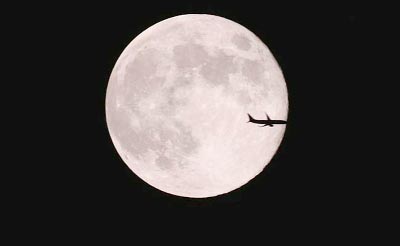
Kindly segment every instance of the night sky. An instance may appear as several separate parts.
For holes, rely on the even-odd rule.
[[[215,221],[225,221],[223,225],[244,229],[254,223],[264,224],[272,220],[306,230],[302,222],[310,223],[309,231],[322,232],[325,225],[339,223],[350,228],[352,224],[369,221],[371,217],[371,207],[366,207],[381,197],[381,191],[374,185],[379,175],[374,171],[378,162],[370,155],[367,159],[368,148],[359,148],[359,140],[368,146],[374,132],[359,121],[379,117],[377,105],[366,107],[362,100],[374,100],[374,96],[366,91],[375,89],[375,82],[381,77],[373,75],[372,57],[385,47],[376,43],[388,25],[378,23],[377,11],[368,12],[358,5],[301,7],[288,4],[278,7],[259,3],[255,4],[223,2],[195,4],[145,1],[140,5],[118,5],[113,2],[75,5],[24,5],[23,20],[13,32],[19,51],[30,57],[26,72],[17,71],[14,75],[25,76],[26,94],[35,98],[23,105],[30,108],[23,117],[32,121],[32,135],[25,144],[33,147],[32,153],[19,152],[15,158],[29,158],[28,166],[12,183],[17,191],[12,196],[21,200],[15,208],[33,224],[42,220],[51,228],[56,225],[85,230],[128,224],[145,224],[150,227],[166,215],[171,218],[163,221],[165,228],[172,227],[166,221],[183,220],[182,226],[191,227],[199,219],[215,226]],[[121,52],[138,34],[150,26],[166,18],[186,13],[204,13],[218,15],[241,24],[256,34],[268,47],[281,67],[288,87],[289,99],[288,123],[283,141],[275,156],[263,172],[244,186],[226,195],[204,199],[191,199],[173,196],[151,187],[135,175],[124,163],[114,148],[107,130],[105,115],[105,96],[109,76]],[[262,225],[257,231],[263,233]]]

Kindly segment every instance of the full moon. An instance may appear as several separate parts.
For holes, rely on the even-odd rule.
[[[182,197],[202,198],[220,195],[241,187],[259,174],[271,160],[281,143],[285,130],[285,125],[278,125],[262,127],[248,122],[247,112],[257,119],[266,119],[266,112],[271,119],[287,120],[288,110],[288,99],[286,83],[280,68],[267,46],[254,34],[244,27],[230,20],[217,16],[201,14],[188,14],[167,19],[148,28],[139,35],[127,46],[118,59],[111,73],[106,94],[106,117],[107,125],[113,144],[122,159],[134,173],[148,184],[164,192]]]

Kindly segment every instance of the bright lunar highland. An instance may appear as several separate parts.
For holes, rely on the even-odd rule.
[[[147,29],[135,38],[121,54],[112,71],[106,93],[106,117],[108,129],[114,146],[122,159],[136,175],[150,185],[165,192],[179,196],[198,198],[211,197],[229,192],[242,186],[259,174],[270,161],[281,143],[286,125],[279,125],[262,127],[249,123],[247,113],[258,119],[266,119],[265,112],[273,119],[286,120],[288,112],[288,99],[286,83],[280,68],[267,46],[254,34],[244,27],[232,21],[218,16],[199,14],[191,14],[173,17],[160,22]]]

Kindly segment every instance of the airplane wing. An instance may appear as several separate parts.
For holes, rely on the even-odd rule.
[[[263,127],[268,126],[273,127],[273,124],[266,124],[262,126],[259,127]]]

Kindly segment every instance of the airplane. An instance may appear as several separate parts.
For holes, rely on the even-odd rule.
[[[265,113],[267,118],[267,120],[260,120],[254,119],[249,113],[248,115],[249,119],[248,123],[262,124],[264,125],[259,127],[261,127],[270,126],[268,127],[273,127],[274,124],[286,124],[286,121],[282,120],[271,120],[268,115],[269,114]]]

